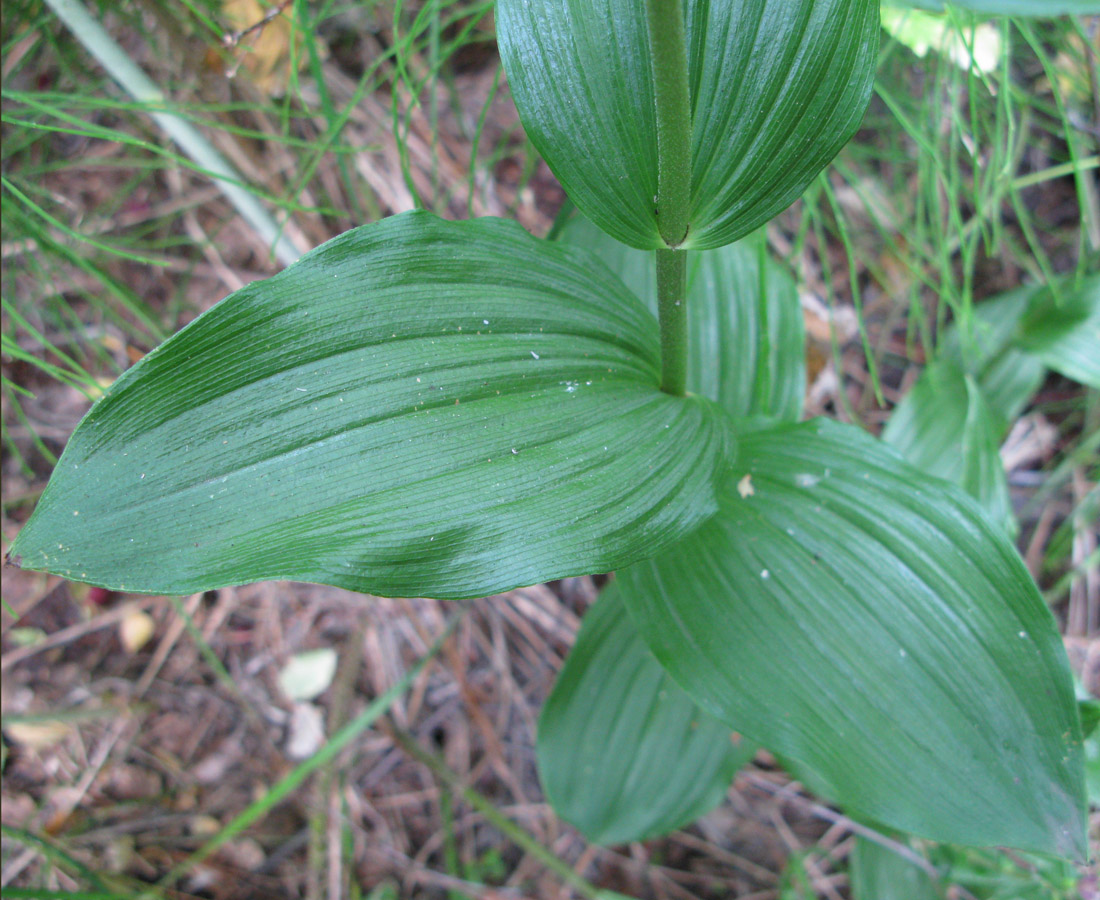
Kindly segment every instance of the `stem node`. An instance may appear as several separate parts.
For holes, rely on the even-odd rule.
[[[691,120],[685,23],[682,0],[647,0],[648,28],[654,86],[658,160],[657,174],[656,225],[666,248],[656,250],[656,263],[662,372],[661,389],[675,396],[684,396],[686,389],[687,357],[686,278],[687,264],[686,251],[678,249],[686,238],[689,230],[691,193]]]

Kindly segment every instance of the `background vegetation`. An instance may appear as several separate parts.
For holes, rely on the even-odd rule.
[[[354,897],[558,897],[610,888],[638,897],[836,898],[871,889],[872,854],[852,824],[794,785],[765,753],[739,775],[724,805],[689,829],[657,842],[607,849],[590,846],[543,804],[533,766],[534,721],[599,579],[578,578],[465,604],[372,599],[311,585],[263,584],[183,598],[123,597],[8,568],[3,571],[3,896]],[[550,232],[564,195],[523,137],[495,52],[491,0],[408,2],[205,0],[90,3],[91,12],[168,98],[157,105],[128,96],[40,0],[8,0],[2,24],[2,402],[5,547],[29,513],[74,425],[103,387],[167,335],[229,292],[282,266],[205,170],[174,145],[152,113],[169,111],[203,133],[275,220],[285,241],[304,250],[356,225],[420,205],[449,217],[508,215],[539,236]],[[975,303],[1006,290],[1100,268],[1100,88],[1097,17],[979,22],[961,11],[930,19],[887,8],[876,91],[861,132],[801,201],[767,227],[770,249],[798,277],[809,334],[808,410],[879,430],[935,351],[948,323],[968,329]],[[1085,688],[1100,684],[1097,451],[1100,446],[1100,396],[1052,374],[1014,420],[1002,450],[1023,553],[1058,616]],[[1094,872],[993,851],[916,847],[940,878],[929,897],[1097,897]]]

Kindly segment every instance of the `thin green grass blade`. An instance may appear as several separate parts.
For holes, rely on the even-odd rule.
[[[411,686],[420,673],[438,653],[462,617],[460,613],[453,616],[447,627],[425,655],[418,660],[398,682],[367,705],[365,709],[332,736],[317,753],[299,765],[277,782],[259,799],[235,817],[212,838],[187,858],[172,868],[158,883],[158,887],[169,888],[194,867],[250,825],[259,820],[296,789],[314,772],[333,763],[338,755],[392,706]]]

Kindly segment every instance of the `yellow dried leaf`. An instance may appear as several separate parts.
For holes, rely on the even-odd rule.
[[[127,614],[121,621],[119,627],[119,636],[124,649],[129,653],[135,653],[151,639],[155,631],[155,622],[151,616],[139,609],[135,609]]]
[[[277,96],[285,93],[290,76],[292,22],[288,15],[281,12],[269,18],[273,4],[262,4],[256,0],[223,0],[222,8],[226,19],[238,33],[245,32],[233,49],[241,67],[246,71],[257,88],[264,93]],[[300,68],[305,66],[307,58],[300,46],[302,34],[296,35],[296,59]]]
[[[219,832],[222,826],[218,819],[210,815],[200,814],[191,819],[189,823],[189,831],[194,835],[200,837],[209,837]]]
[[[58,743],[68,736],[71,730],[71,725],[58,721],[44,721],[40,722],[13,722],[4,726],[4,730],[11,740],[32,749],[43,749]]]

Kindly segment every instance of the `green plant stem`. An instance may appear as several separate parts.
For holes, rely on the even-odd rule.
[[[687,278],[687,251],[658,249],[656,253],[657,286],[662,370],[661,389],[674,396],[684,396],[686,392],[687,358],[688,343],[686,290]]]
[[[691,188],[691,118],[685,26],[681,0],[647,0],[650,51],[653,71],[656,115],[658,162],[657,225],[662,238],[669,248],[679,247],[687,235],[690,212]]]
[[[687,354],[686,299],[686,252],[677,249],[687,236],[690,214],[691,188],[691,118],[685,26],[681,0],[647,0],[649,40],[654,82],[658,153],[656,215],[658,230],[667,247],[656,250],[656,263],[662,366],[661,390],[676,396],[684,396],[686,387]]]

